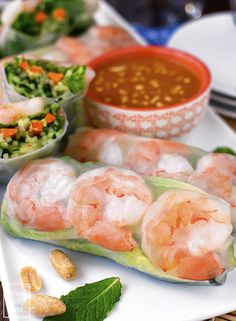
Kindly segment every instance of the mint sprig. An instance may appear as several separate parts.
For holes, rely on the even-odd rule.
[[[220,147],[215,148],[213,152],[216,153],[223,153],[230,154],[234,156],[236,156],[236,152],[232,149],[228,147],[224,146]]]
[[[105,319],[116,303],[120,300],[122,285],[118,277],[112,277],[94,283],[88,284],[82,287],[79,287],[65,295],[61,296],[61,300],[65,303],[67,309],[65,313],[61,315],[52,317],[47,317],[42,320],[45,321],[101,321]]]

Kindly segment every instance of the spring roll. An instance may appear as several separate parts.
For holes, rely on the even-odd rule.
[[[191,185],[171,179],[158,177],[144,177],[128,169],[91,163],[81,164],[67,157],[35,160],[27,164],[18,171],[9,182],[2,206],[1,217],[1,223],[4,229],[14,236],[56,244],[72,250],[84,252],[105,257],[125,266],[131,267],[165,281],[196,284],[207,283],[220,284],[224,282],[227,272],[235,267],[235,260],[233,252],[232,224],[230,218],[230,205],[223,200],[208,194]]]
[[[65,134],[68,125],[64,112],[58,104],[46,104],[43,98],[35,98],[25,101],[16,103],[0,105],[0,182],[6,182],[23,164],[32,159],[53,155],[57,152],[62,138]]]
[[[99,25],[94,25],[85,33],[80,36],[76,37],[72,36],[68,36],[60,37],[55,44],[29,51],[30,53],[43,59],[51,60],[60,62],[64,63],[77,64],[89,64],[90,61],[96,57],[106,52],[120,48],[138,45],[137,41],[124,29],[120,27],[112,25],[107,25],[103,26]]]
[[[236,156],[220,153],[208,153],[197,148],[171,141],[141,137],[123,133],[112,129],[93,129],[85,128],[77,131],[70,139],[65,153],[79,161],[98,161],[113,165],[123,166],[133,170],[142,175],[157,176],[172,178],[192,184],[199,187],[207,192],[216,196],[222,198],[231,204],[231,215],[234,228],[236,228]]]
[[[87,28],[91,23],[91,18],[93,13],[96,9],[97,0],[56,0],[15,0],[5,6],[2,15],[2,25],[1,42],[2,52],[4,56],[15,54],[53,42],[61,36],[68,34],[75,30],[81,31]]]
[[[10,102],[20,101],[35,97],[45,97],[49,103],[56,102],[61,104],[66,113],[68,120],[75,123],[80,112],[81,101],[86,89],[86,67],[77,65],[65,66],[54,63],[50,61],[26,58],[22,56],[18,56],[4,63],[2,68],[3,84],[5,91],[6,100]]]

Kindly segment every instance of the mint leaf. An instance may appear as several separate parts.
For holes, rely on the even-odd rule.
[[[105,319],[107,315],[112,309],[117,301],[119,301],[121,294],[122,285],[118,277],[112,277],[93,283],[80,287],[70,292],[66,295],[61,296],[61,299],[65,304],[67,308],[66,312],[62,315],[58,316],[44,318],[43,321],[101,321]]]
[[[230,154],[236,156],[236,152],[232,149],[228,147],[224,146],[222,147],[217,147],[216,150],[215,148],[213,152],[216,153],[223,153]]]

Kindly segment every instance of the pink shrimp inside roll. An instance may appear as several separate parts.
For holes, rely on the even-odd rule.
[[[52,159],[37,160],[29,163],[23,167],[14,176],[9,183],[7,191],[7,198],[8,206],[12,215],[22,224],[40,231],[55,231],[70,227],[71,223],[67,209],[67,202],[71,188],[76,178],[76,174],[74,169],[61,160],[52,158]]]
[[[80,176],[73,187],[69,203],[69,211],[73,226],[77,229],[79,235],[92,242],[108,249],[119,251],[130,251],[135,248],[136,243],[132,235],[132,227],[140,222],[147,207],[152,202],[152,196],[142,177],[129,170],[110,167],[105,167],[89,171]]]
[[[209,193],[217,196],[227,201],[231,204],[231,211],[232,221],[235,228],[236,226],[236,163],[236,157],[231,155],[225,154],[217,154],[211,153],[206,155],[199,159],[196,170],[194,172],[189,178],[189,182],[201,188]]]
[[[169,274],[185,279],[201,281],[213,279],[220,275],[225,271],[227,264],[227,259],[221,254],[221,250],[227,248],[232,240],[231,234],[232,230],[229,205],[222,200],[212,197],[204,193],[195,191],[174,190],[163,193],[146,211],[142,228],[142,248],[144,252],[153,264]]]
[[[72,135],[66,150],[66,154],[73,157],[79,161],[99,161],[111,165],[122,166],[133,170],[142,175],[148,175],[169,177],[173,178],[180,177],[188,177],[193,171],[192,167],[187,159],[191,152],[190,148],[188,146],[175,142],[148,138],[126,134],[116,130],[110,129],[85,129],[77,131],[74,135]]]

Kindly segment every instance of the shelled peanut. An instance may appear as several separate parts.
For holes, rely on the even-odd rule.
[[[42,286],[42,282],[35,268],[34,268],[30,266],[26,266],[21,269],[20,274],[21,280],[26,291],[31,292],[38,292],[41,290]]]
[[[70,280],[75,278],[77,274],[76,267],[74,263],[72,261],[63,251],[56,249],[57,250],[53,250],[50,255],[50,258],[52,265],[58,274],[60,276],[64,279],[66,280]]]
[[[65,313],[66,309],[66,307],[63,301],[55,297],[45,295],[35,294],[37,295],[33,295],[30,299],[25,302],[25,308],[29,311],[34,315],[40,317],[54,316],[59,315]]]

